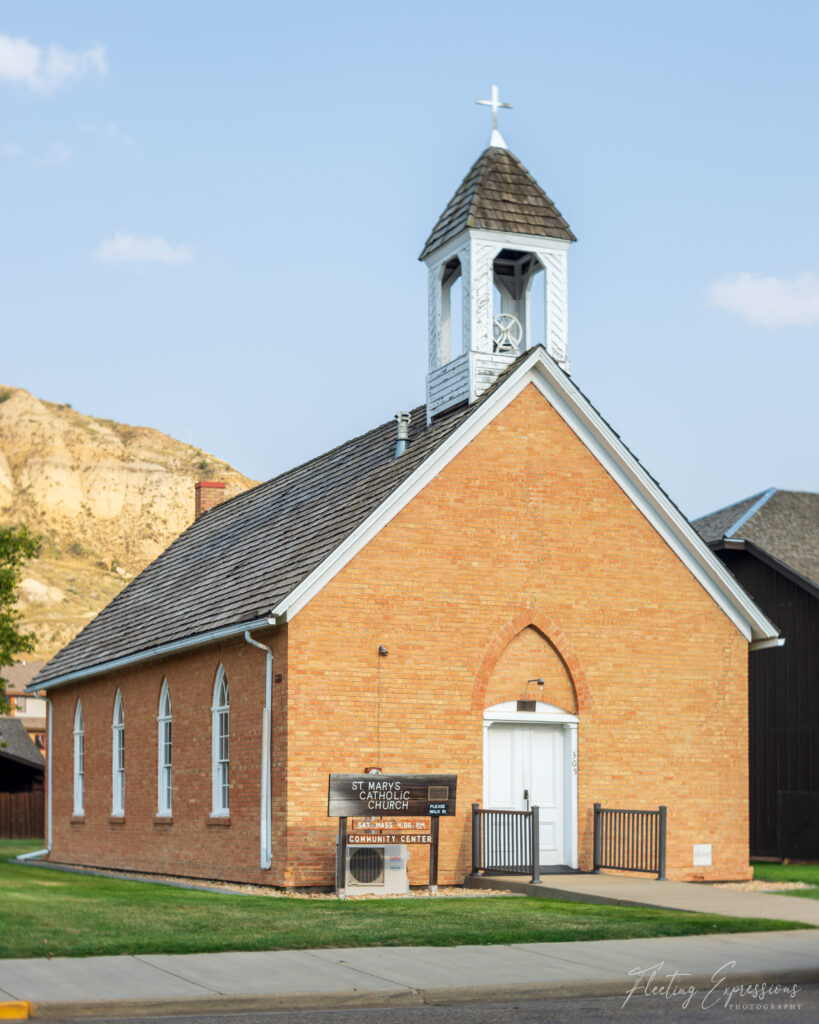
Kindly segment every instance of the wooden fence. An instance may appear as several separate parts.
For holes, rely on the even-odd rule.
[[[8,793],[0,792],[0,838],[29,839],[43,837],[45,830],[44,790],[33,791]]]

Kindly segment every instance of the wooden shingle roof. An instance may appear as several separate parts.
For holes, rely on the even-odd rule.
[[[485,150],[472,167],[443,212],[430,235],[419,258],[423,259],[466,228],[473,228],[543,236],[573,241],[577,240],[566,221],[529,172],[513,154],[501,147],[490,147]]]
[[[63,676],[212,631],[267,616],[457,429],[498,386],[498,381],[478,402],[451,410],[427,427],[425,406],[412,410],[408,449],[396,459],[396,425],[393,420],[267,482],[238,495],[203,514],[118,595],[36,675],[32,688]],[[501,375],[505,377],[526,356],[526,352]]]

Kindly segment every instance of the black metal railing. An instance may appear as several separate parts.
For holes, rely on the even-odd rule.
[[[517,811],[485,809],[476,803],[472,805],[472,875],[482,871],[530,875],[533,882],[540,881],[539,852],[539,810],[536,806],[527,811]]]
[[[660,806],[658,810],[636,810],[603,808],[599,803],[594,803],[594,872],[603,869],[624,870],[657,874],[659,879],[665,879],[666,863],[666,806]]]

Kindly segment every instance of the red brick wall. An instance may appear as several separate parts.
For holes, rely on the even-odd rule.
[[[469,806],[482,798],[483,708],[506,700],[539,698],[578,714],[580,867],[591,867],[591,806],[668,807],[668,875],[673,878],[748,878],[747,737],[747,643],[539,393],[530,386],[400,513],[284,628],[269,632],[284,683],[274,684],[274,864],[268,873],[258,868],[260,736],[265,656],[239,640],[54,693],[54,860],[303,886],[332,884],[336,822],[326,819],[327,774],[378,765],[386,771],[459,773],[459,816],[441,822],[440,882],[460,881],[470,866]],[[211,703],[215,671],[221,659],[231,686],[231,824],[227,827],[208,825],[211,795]],[[173,825],[155,825],[157,700],[164,674],[173,699],[175,760]],[[111,721],[116,685],[122,686],[126,726],[126,821],[111,825]],[[71,735],[76,694],[81,691],[86,718],[86,821],[71,825]],[[714,868],[693,869],[692,844],[713,843]],[[411,852],[411,880],[425,880],[426,850]]]
[[[333,826],[321,827],[329,771],[358,771],[373,763],[388,771],[459,772],[459,818],[442,822],[441,881],[460,880],[469,868],[469,804],[482,799],[482,711],[503,700],[536,698],[528,678],[544,677],[542,699],[579,713],[579,818],[581,867],[591,867],[592,805],[656,808],[668,805],[668,873],[671,878],[747,877],[747,643],[638,511],[541,396],[530,386],[293,619],[288,629],[291,721],[302,725],[291,732],[288,833],[303,855],[288,879],[303,884],[330,880]],[[713,868],[692,867],[693,843],[713,843]],[[428,855],[420,849],[410,856],[414,882],[423,881]],[[378,644],[386,645],[390,656],[378,659]],[[377,690],[380,670],[380,745]],[[552,641],[540,640],[531,621]]]
[[[259,868],[259,837],[261,726],[265,686],[265,654],[238,639],[53,692],[53,751],[54,763],[53,838],[51,860],[208,878],[248,879],[271,882],[271,873]],[[283,674],[284,682],[273,684],[273,786],[272,793],[274,865],[279,866],[284,860],[283,810],[287,734],[285,700],[286,674],[286,630],[281,629],[253,634],[274,649],[274,672]],[[211,821],[211,710],[215,677],[220,661],[227,674],[230,697],[230,824]],[[173,709],[173,822],[157,821],[157,720],[160,686],[167,676]],[[111,727],[116,688],[122,691],[125,721],[125,816],[120,822],[111,818]],[[83,821],[70,821],[73,804],[73,722],[77,697],[82,699],[85,736],[85,812]]]

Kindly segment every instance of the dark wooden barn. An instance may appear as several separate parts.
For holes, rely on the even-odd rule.
[[[749,657],[750,844],[752,855],[819,861],[819,494],[770,489],[693,522],[696,528],[786,639],[785,645],[752,652]]]

